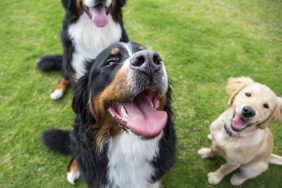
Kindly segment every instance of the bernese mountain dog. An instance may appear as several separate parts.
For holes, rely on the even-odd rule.
[[[122,14],[122,8],[125,4],[127,0],[62,0],[62,3],[66,11],[66,12],[61,33],[61,41],[63,48],[63,55],[49,55],[41,57],[38,62],[38,68],[44,71],[57,70],[62,70],[63,75],[60,81],[52,91],[50,97],[54,100],[60,99],[66,91],[69,85],[73,85],[85,72],[85,67],[83,63],[86,59],[94,59],[103,49],[116,42],[128,42],[128,38],[123,25]]]
[[[68,181],[72,183],[81,175],[88,187],[123,188],[143,188],[160,187],[164,174],[171,168],[175,161],[175,135],[171,105],[171,90],[164,64],[158,54],[137,43],[132,42],[128,43],[115,43],[101,52],[96,59],[88,62],[86,72],[78,81],[74,88],[74,97],[72,107],[76,114],[74,126],[70,132],[56,129],[45,131],[42,136],[44,144],[51,150],[66,154],[70,154],[74,157],[69,166]]]

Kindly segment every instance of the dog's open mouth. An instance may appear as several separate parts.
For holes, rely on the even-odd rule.
[[[107,9],[105,5],[100,4],[92,8],[93,7],[90,7],[84,6],[84,9],[87,14],[93,23],[98,27],[104,27],[108,24]]]
[[[238,132],[241,131],[249,126],[248,121],[249,123],[248,119],[246,119],[240,116],[241,115],[234,114],[234,117],[232,119],[231,127],[233,130]]]
[[[142,92],[133,98],[128,101],[124,102],[116,102],[111,104],[107,109],[111,116],[124,128],[143,138],[153,138],[157,136],[161,133],[165,126],[167,122],[168,117],[166,111],[159,111],[160,100],[158,95],[156,91],[150,90],[149,89]]]

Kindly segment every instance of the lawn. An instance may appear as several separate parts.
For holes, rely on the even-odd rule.
[[[125,27],[131,40],[140,42],[160,53],[164,60],[170,77],[173,82],[174,98],[173,105],[176,117],[175,125],[177,133],[177,163],[164,180],[164,188],[214,187],[207,184],[207,173],[219,167],[224,161],[218,157],[205,161],[200,160],[196,152],[200,147],[209,145],[207,138],[210,123],[227,107],[227,99],[225,88],[227,78],[233,76],[247,75],[258,81],[266,84],[272,88],[277,94],[282,96],[282,0],[276,0],[161,0],[129,0],[124,10]],[[51,88],[55,85],[60,77],[59,73],[43,73],[36,69],[36,59],[42,55],[50,53],[60,53],[59,32],[64,12],[58,0],[2,0],[0,4],[0,178],[0,188],[15,187],[72,187],[66,180],[66,168],[70,158],[49,152],[42,144],[40,138],[42,131],[56,127],[68,130],[72,125],[74,114],[70,106],[72,98],[72,92],[68,92],[67,96],[56,102],[50,100],[49,96]],[[249,181],[242,186],[250,188],[269,187],[282,187],[282,166],[271,166],[269,170],[256,179]],[[274,135],[275,143],[274,152],[282,156],[282,123],[270,127]],[[229,175],[222,183],[215,187],[231,187]],[[85,187],[84,183],[80,180],[74,187]]]

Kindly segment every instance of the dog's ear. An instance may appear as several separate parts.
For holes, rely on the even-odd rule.
[[[68,4],[70,0],[61,0],[61,2],[64,8],[67,9],[68,5]]]
[[[271,116],[263,123],[259,125],[259,128],[263,129],[267,127],[266,126],[270,123],[277,123],[282,122],[282,99],[281,97],[277,97],[277,101],[276,106]]]
[[[88,102],[89,98],[88,81],[88,74],[87,74],[83,76],[82,76],[75,85],[74,90],[74,97],[72,103],[72,107],[75,113],[78,114],[85,116],[88,112]]]
[[[226,86],[226,91],[229,97],[228,102],[229,105],[232,105],[234,98],[239,92],[241,90],[248,85],[254,83],[254,82],[251,78],[247,77],[235,77],[237,78],[232,77],[228,79],[227,88]]]
[[[63,5],[66,10],[67,14],[69,14],[70,18],[73,20],[78,18],[80,13],[80,9],[81,7],[80,8],[77,6],[81,6],[80,1],[80,3],[75,0],[61,0],[61,1]]]
[[[118,0],[121,6],[125,6],[126,2],[126,0]]]
[[[270,122],[273,123],[277,123],[282,122],[282,99],[281,97],[277,97],[277,104],[272,116],[270,119]]]

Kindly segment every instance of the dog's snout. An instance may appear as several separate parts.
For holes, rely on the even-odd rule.
[[[145,73],[149,75],[153,74],[161,69],[162,65],[160,56],[156,52],[149,50],[143,50],[138,52],[134,55],[134,56],[131,61],[131,68]]]
[[[248,106],[244,106],[242,110],[242,116],[247,118],[254,117],[256,114],[252,107]]]

